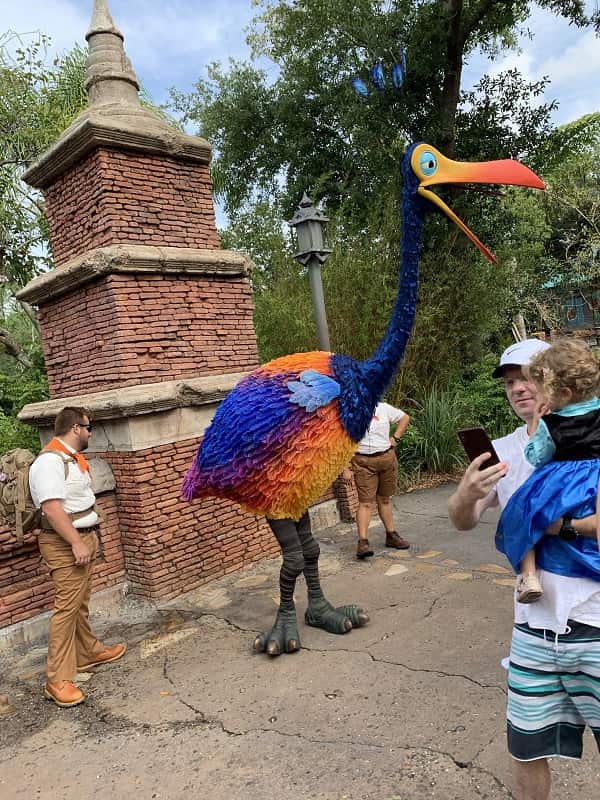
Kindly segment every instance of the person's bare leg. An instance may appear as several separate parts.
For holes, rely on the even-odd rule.
[[[391,498],[377,495],[377,506],[379,515],[385,528],[386,534],[385,546],[393,548],[403,550],[410,548],[410,543],[396,532],[393,517],[393,510]]]
[[[386,533],[392,533],[395,529],[392,511],[391,497],[384,497],[377,495],[377,507],[379,516],[385,528]]]
[[[512,759],[513,774],[515,779],[515,796],[516,800],[549,800],[551,783],[549,766],[547,758],[543,758],[532,761],[523,762]]]
[[[359,539],[368,539],[368,528],[374,508],[374,503],[366,503],[360,502],[356,514],[356,521]]]
[[[533,548],[526,553],[521,562],[520,566],[521,574],[525,575],[530,574],[536,574],[535,550]]]

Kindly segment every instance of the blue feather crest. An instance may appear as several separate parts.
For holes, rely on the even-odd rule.
[[[399,51],[399,56],[398,61],[391,66],[389,75],[392,85],[397,91],[401,90],[405,81],[407,72],[406,57],[406,50],[402,46]],[[369,70],[369,80],[372,85],[378,92],[383,93],[386,88],[386,74],[381,59],[378,59]],[[370,93],[368,83],[356,76],[351,79],[352,87],[357,95],[363,98],[367,98]]]
[[[385,89],[385,76],[381,61],[377,61],[370,69],[370,78],[371,82],[378,91],[383,92]]]
[[[360,97],[366,98],[369,94],[369,89],[365,82],[361,79],[357,77],[352,77],[351,82],[352,86],[356,94]]]
[[[398,90],[402,88],[404,81],[404,76],[402,68],[399,63],[394,63],[391,68],[391,79],[394,87]]]

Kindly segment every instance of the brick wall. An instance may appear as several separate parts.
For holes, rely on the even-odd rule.
[[[4,528],[0,533],[0,628],[28,619],[52,607],[53,592],[51,579],[47,567],[41,562],[35,534],[28,534],[22,547],[16,548],[14,533]],[[119,533],[116,500],[114,493],[109,493],[98,498],[98,504],[105,517],[101,527],[101,536],[103,548],[103,557],[95,563],[93,592],[118,584],[124,580],[124,562]]]
[[[195,439],[135,452],[109,452],[97,454],[111,463],[117,483],[117,493],[102,494],[97,501],[105,517],[101,526],[102,556],[95,564],[93,588],[95,592],[127,580],[134,594],[150,599],[169,599],[266,557],[279,557],[280,551],[275,538],[263,518],[241,512],[235,503],[214,499],[187,504],[179,497],[181,481],[198,447]],[[6,529],[0,529],[0,629],[32,617],[52,607],[52,584],[48,570],[40,560],[35,534],[26,534],[24,546],[17,548],[14,533]],[[336,492],[343,511],[345,485],[341,482]],[[331,488],[320,500],[334,499]]]
[[[357,490],[353,480],[348,486],[340,477],[332,484],[332,491],[338,502],[338,507],[341,521],[349,523],[354,522],[359,503]]]
[[[211,193],[212,185],[207,164],[179,161],[162,155],[156,156],[102,149],[98,149],[70,168],[45,190],[46,214],[50,228],[54,261],[58,265],[89,250],[110,244],[137,243],[148,245],[214,249],[219,247]]]
[[[180,485],[197,449],[197,440],[187,440],[135,452],[109,452],[98,454],[111,463],[118,486],[120,532],[127,573],[133,592],[147,598],[171,598],[263,558],[279,556],[279,547],[264,519],[242,513],[237,505],[227,501],[209,499],[189,504],[180,499]]]
[[[40,322],[51,397],[64,397],[136,384],[199,377],[204,375],[235,372],[254,368],[259,361],[252,319],[253,305],[249,280],[238,277],[194,277],[178,275],[143,275],[114,274],[44,304],[38,314]]]

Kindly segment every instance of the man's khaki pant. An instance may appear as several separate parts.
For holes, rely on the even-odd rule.
[[[73,680],[77,673],[77,666],[89,663],[94,660],[104,648],[93,634],[90,627],[88,605],[90,597],[93,566],[97,548],[97,538],[95,532],[82,533],[82,538],[92,554],[91,562],[87,565],[76,566],[71,546],[57,534],[51,531],[40,532],[38,539],[41,555],[51,571],[54,589],[54,605],[49,627],[47,678],[50,683],[57,683],[66,680]]]

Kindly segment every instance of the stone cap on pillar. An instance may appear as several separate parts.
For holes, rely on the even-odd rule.
[[[51,439],[55,417],[65,406],[84,406],[90,413],[94,426],[90,450],[96,453],[116,451],[133,452],[186,440],[197,441],[204,433],[211,421],[218,404],[248,371],[200,378],[130,386],[120,389],[67,397],[26,405],[19,415],[19,419],[38,428],[43,446]]]
[[[248,372],[238,372],[213,376],[205,376],[200,378],[134,385],[117,389],[60,398],[25,405],[18,415],[18,419],[22,422],[40,427],[45,427],[53,424],[55,418],[65,406],[81,406],[89,410],[94,421],[129,417],[171,410],[175,408],[184,408],[219,403]]]
[[[143,106],[139,97],[139,84],[123,45],[123,35],[115,26],[105,0],[94,0],[94,10],[90,28],[86,36],[89,46],[86,87],[90,104],[61,135],[54,145],[39,158],[24,174],[24,180],[32,186],[43,189],[91,151],[99,147],[139,151],[209,164],[211,157],[211,148],[206,140],[185,134],[166,122],[159,114]]]
[[[80,286],[109,274],[122,273],[153,273],[157,274],[247,276],[253,271],[254,264],[246,254],[240,252],[172,247],[161,247],[145,245],[119,244],[94,249],[36,277],[17,293],[18,298],[34,305],[45,303]]]

